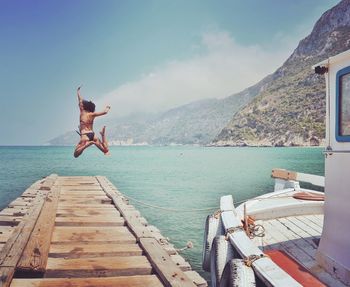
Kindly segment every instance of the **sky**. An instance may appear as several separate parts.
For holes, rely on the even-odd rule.
[[[96,102],[97,110],[102,110],[107,104],[111,106],[108,123],[112,118],[138,113],[157,113],[201,99],[227,97],[254,84],[281,66],[302,39],[310,33],[314,24],[324,12],[340,2],[335,0],[147,0],[0,0],[0,145],[40,145],[61,134],[76,129],[79,117],[76,94],[76,88],[82,84],[82,97]],[[101,124],[108,119],[98,118]]]

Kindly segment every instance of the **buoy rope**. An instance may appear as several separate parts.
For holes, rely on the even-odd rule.
[[[155,205],[141,201],[130,196],[128,196],[124,194],[122,194],[122,196],[139,204],[147,207],[171,212],[194,212],[207,211],[211,211],[216,210],[216,212],[212,215],[216,216],[220,215],[223,211],[219,210],[217,210],[217,205],[216,207],[212,207],[195,209],[180,209],[164,207]],[[260,197],[249,198],[244,200],[243,200],[235,202],[235,206],[245,202],[257,200],[258,201],[273,199],[290,198],[294,196],[290,195],[287,195],[283,196],[279,195],[272,195],[274,196],[258,198]]]
[[[161,210],[175,212],[190,212],[207,211],[211,211],[217,209],[217,207],[213,207],[197,209],[179,209],[164,207],[155,205],[138,200],[130,196],[125,196],[127,195],[123,194],[124,197],[137,203],[144,206]]]

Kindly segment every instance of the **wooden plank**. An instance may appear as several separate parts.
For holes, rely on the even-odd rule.
[[[304,237],[305,238],[313,237],[314,238],[319,238],[320,236],[320,232],[318,232],[311,228],[306,224],[302,221],[299,220],[298,217],[287,217],[285,218],[281,218],[281,221],[283,221],[283,223],[290,222],[292,225],[289,227],[300,236]]]
[[[68,191],[64,191],[60,193],[60,198],[72,197],[79,198],[83,197],[87,197],[94,196],[92,197],[99,196],[105,196],[105,194],[102,190],[100,191],[92,191],[84,192]]]
[[[177,286],[179,287],[196,286],[176,264],[172,261],[170,257],[154,238],[140,238],[140,243],[141,247],[145,250],[147,257],[156,271],[158,275],[161,279],[165,286]]]
[[[28,213],[28,209],[27,207],[23,208],[19,208],[7,207],[9,208],[4,208],[0,213],[0,215],[7,216],[23,216],[27,214]]]
[[[270,220],[268,223],[272,226],[268,229],[269,233],[273,233],[273,236],[280,240],[280,243],[285,246],[287,253],[289,254],[301,262],[309,262],[314,260],[314,252],[310,252],[310,247],[311,249],[310,243],[305,240],[301,237],[296,234],[292,231],[288,229],[286,225],[282,224],[279,220]]]
[[[135,243],[136,241],[135,237],[132,235],[126,227],[61,227],[59,226],[54,228],[54,230],[52,238],[52,242],[69,242],[73,241],[84,242],[88,241],[95,242],[114,242]]]
[[[293,171],[289,171],[284,169],[273,169],[272,172],[271,177],[276,178],[287,180],[294,180],[298,181],[307,182],[317,186],[324,187],[325,185],[325,180],[324,176],[320,176],[311,174],[299,173]]]
[[[66,216],[68,217],[56,217],[55,221],[55,225],[58,226],[97,226],[95,227],[102,226],[121,226],[125,225],[125,221],[122,217],[118,216],[100,216],[70,217]]]
[[[322,231],[322,226],[318,226],[320,225],[314,223],[310,218],[310,216],[299,216],[296,218],[304,223],[304,224],[309,226],[309,228],[312,228],[317,234],[321,235]]]
[[[159,280],[156,275],[137,275],[133,276],[128,276],[97,278],[70,278],[58,279],[54,278],[36,279],[14,279],[12,282],[11,287],[76,287],[91,287],[93,286],[114,287],[118,286],[123,287],[161,287],[163,286]]]
[[[149,229],[142,225],[142,223],[137,219],[138,214],[130,215],[130,210],[125,202],[108,184],[106,179],[102,177],[96,177],[99,182],[106,193],[108,197],[110,197],[117,208],[126,221],[127,226],[131,229],[151,263],[153,268],[155,269],[165,286],[196,286],[176,264],[171,259],[167,252],[162,247],[155,238],[152,237],[152,234]]]
[[[58,187],[52,187],[45,200],[42,210],[29,240],[22,254],[22,256],[17,266],[17,270],[22,271],[28,271],[42,273],[45,271],[45,267],[47,262],[49,250],[54,224],[60,188]]]
[[[108,209],[108,208],[112,210],[116,208],[111,204],[107,203],[103,203],[95,204],[97,203],[85,204],[66,203],[61,203],[59,202],[58,206],[58,210],[65,209],[76,209],[74,210],[83,209]]]
[[[318,227],[323,228],[324,218],[324,216],[322,215],[310,215],[308,218],[318,226]]]
[[[80,217],[101,216],[105,216],[109,217],[110,216],[117,217],[121,217],[120,213],[118,212],[116,208],[100,209],[79,209],[77,210],[70,208],[66,209],[59,209],[56,214],[57,217]]]
[[[102,242],[98,244],[84,244],[77,242],[61,245],[63,244],[51,244],[49,254],[49,256],[55,258],[59,257],[72,258],[94,257],[111,256],[142,256],[142,249],[136,244],[110,243],[106,242]]]
[[[62,189],[64,191],[82,191],[80,192],[89,191],[99,191],[102,189],[98,186],[82,185],[80,186],[63,186]]]
[[[186,271],[185,273],[187,277],[189,277],[192,281],[197,287],[207,287],[208,285],[206,281],[195,271]]]
[[[125,257],[107,257],[85,258],[68,259],[62,258],[49,258],[46,270],[45,277],[96,277],[94,276],[100,277],[134,275],[148,275],[152,273],[152,268],[145,256],[129,256]]]
[[[10,226],[0,226],[0,243],[6,243],[6,242],[11,236],[14,230],[15,230],[14,227]]]
[[[111,203],[111,199],[107,198],[107,199],[97,199],[89,197],[85,198],[60,198],[60,204],[61,206],[65,204],[98,204],[102,203],[102,204],[106,203],[110,204]]]
[[[171,255],[170,257],[173,262],[183,271],[190,271],[191,269],[191,268],[190,264],[186,261],[185,260],[181,255],[177,254],[175,255]]]
[[[0,253],[0,286],[5,287],[9,286],[15,271],[15,268],[19,260],[23,250],[27,242],[34,227],[44,202],[44,198],[39,194],[36,201],[35,205],[33,205],[28,214],[29,215],[24,216],[22,221],[16,226],[14,231],[12,235],[6,243],[2,249]]]
[[[311,256],[305,257],[306,253],[295,246],[295,242],[291,240],[289,241],[282,241],[281,244],[282,248],[273,248],[278,249],[286,251],[288,254],[294,258],[314,275],[329,286],[341,286],[345,287],[345,285],[341,284],[339,281],[334,279],[330,274],[326,272],[318,265],[316,261],[312,259],[307,259]],[[268,233],[272,232],[275,237],[278,233],[275,231],[275,227],[271,225],[272,226],[269,230],[265,224],[266,230]],[[298,235],[300,230],[296,230],[293,224],[289,227],[295,230],[295,235]],[[286,218],[281,218],[278,220],[283,220],[290,223]]]
[[[145,227],[138,219],[139,213],[131,213],[124,201],[121,199],[119,195],[115,193],[112,189],[109,188],[105,181],[103,177],[96,177],[97,179],[100,183],[107,196],[111,198],[115,206],[124,218],[126,222],[126,224],[131,230],[135,236],[137,241],[141,238],[153,238],[152,234],[151,233],[148,228]]]
[[[18,224],[21,220],[23,216],[17,216],[1,215],[0,213],[0,226],[7,225],[13,226],[18,225]]]

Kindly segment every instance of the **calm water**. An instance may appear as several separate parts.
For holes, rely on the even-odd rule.
[[[218,207],[220,196],[230,194],[238,201],[250,198],[273,190],[273,181],[270,177],[272,168],[278,167],[308,173],[324,175],[324,159],[321,148],[216,148],[194,147],[111,147],[111,157],[105,157],[96,148],[89,148],[79,159],[73,159],[73,147],[0,147],[0,208],[4,207],[12,200],[19,196],[27,187],[40,178],[53,173],[61,175],[100,175],[107,176],[113,184],[117,186],[120,191],[129,196],[150,204],[177,209],[192,209]],[[172,243],[179,248],[184,247],[189,240],[194,243],[194,248],[183,252],[183,256],[190,262],[194,269],[208,278],[201,270],[201,258],[204,222],[209,211],[197,212],[170,212],[150,208],[131,202],[139,209],[148,222],[158,227],[164,236],[169,237]]]

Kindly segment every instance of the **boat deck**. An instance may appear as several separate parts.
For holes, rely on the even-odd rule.
[[[329,286],[346,286],[326,272],[317,264],[315,256],[317,248],[321,235],[323,223],[323,215],[318,214],[316,215],[306,215],[282,217],[280,218],[265,220],[258,220],[254,223],[263,225],[265,232],[265,237],[254,237],[253,241],[262,251],[275,250],[282,250],[288,254],[320,280]]]
[[[167,241],[155,226],[149,226],[147,222],[140,214],[106,178],[97,176],[61,177],[52,175],[35,183],[0,212],[0,286],[23,287],[46,286],[50,287],[79,286],[193,286],[207,286],[207,284],[178,253],[172,244]]]

